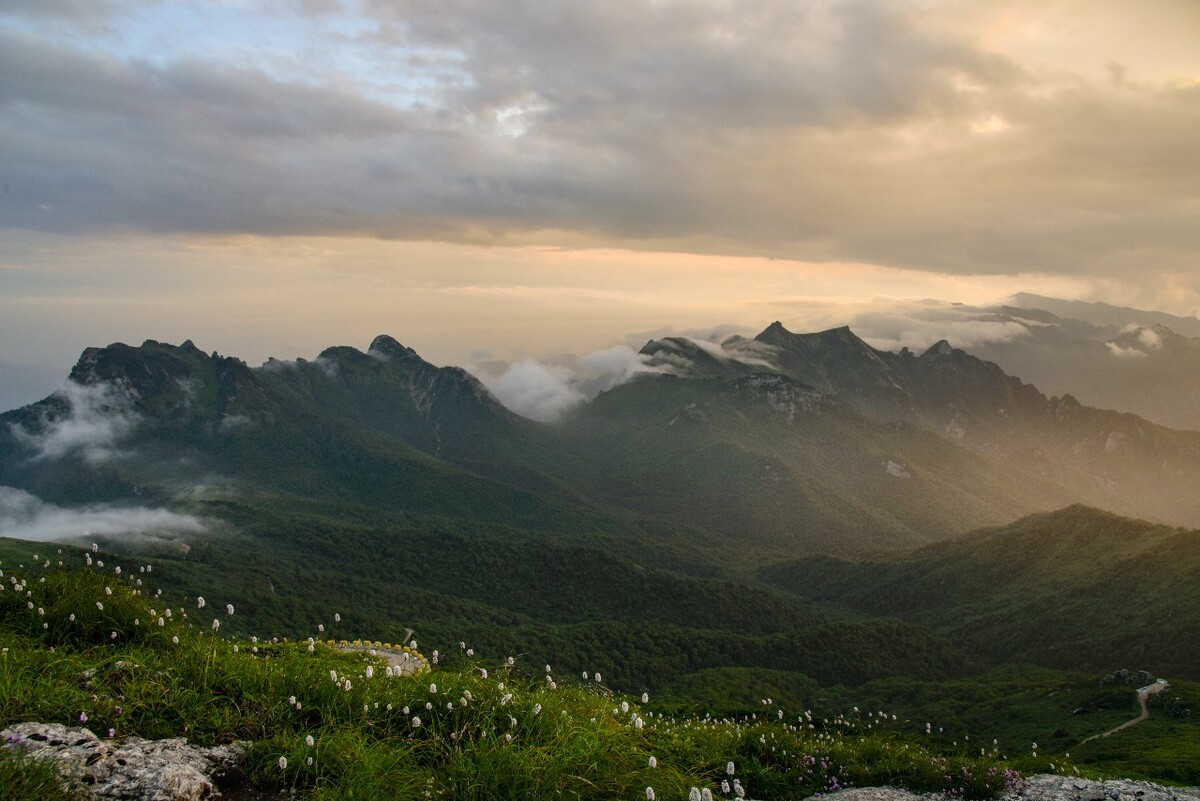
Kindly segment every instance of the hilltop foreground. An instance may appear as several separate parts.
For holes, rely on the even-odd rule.
[[[196,598],[183,605],[153,589],[153,566],[106,568],[99,557],[82,569],[63,569],[56,554],[30,569],[5,568],[0,596],[0,723],[7,727],[31,721],[88,729],[109,746],[93,745],[94,763],[137,739],[183,738],[202,749],[221,746],[219,782],[243,797],[272,797],[288,792],[306,798],[421,797],[446,798],[687,798],[692,788],[706,788],[718,797],[801,798],[850,786],[890,785],[973,798],[994,797],[1015,784],[1019,769],[1046,770],[1050,763],[1031,754],[1011,761],[996,747],[941,750],[897,729],[884,711],[866,711],[832,719],[816,719],[804,710],[781,709],[765,698],[761,713],[736,718],[670,717],[653,711],[647,696],[624,697],[609,690],[598,673],[574,680],[557,677],[549,666],[527,667],[509,658],[479,658],[465,644],[458,654],[429,654],[434,670],[400,677],[369,652],[348,653],[318,642],[229,641],[218,633],[234,610]],[[10,728],[0,765],[0,781],[10,799],[69,798],[88,789],[89,764],[66,769],[67,787],[46,764],[25,756],[29,729]]]

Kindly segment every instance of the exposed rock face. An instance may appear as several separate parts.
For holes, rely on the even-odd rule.
[[[23,750],[30,757],[55,762],[61,775],[85,789],[91,798],[127,801],[199,801],[219,797],[217,785],[238,774],[244,748],[237,744],[204,749],[191,746],[182,738],[152,741],[130,736],[117,741],[101,740],[88,729],[69,727],[59,724],[21,723],[0,731],[0,748]]]
[[[1200,788],[1170,788],[1147,782],[1119,779],[1104,781],[1094,781],[1057,775],[1043,774],[1029,777],[1016,788],[1002,796],[1001,801],[1200,801]],[[926,801],[945,797],[934,794],[919,795],[908,791],[887,787],[852,788],[820,796],[823,801]]]

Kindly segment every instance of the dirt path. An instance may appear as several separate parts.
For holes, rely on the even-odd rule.
[[[1090,737],[1080,742],[1081,745],[1096,739],[1103,738],[1130,727],[1148,718],[1149,714],[1148,705],[1149,696],[1159,694],[1170,686],[1166,683],[1156,682],[1136,690],[1141,710],[1140,715],[1108,731]]]
[[[367,653],[372,656],[385,658],[394,670],[398,670],[400,675],[414,675],[429,669],[428,661],[422,656],[414,651],[404,650],[399,647],[390,650],[370,645],[341,644],[332,646],[343,652]]]

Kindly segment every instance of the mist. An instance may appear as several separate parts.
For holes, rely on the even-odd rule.
[[[95,504],[72,508],[63,507],[43,500],[23,490],[0,485],[0,536],[33,541],[61,541],[100,536],[120,540],[127,544],[133,541],[178,539],[183,536],[204,534],[210,530],[210,525],[199,518],[159,508],[118,506],[109,504]]]
[[[114,384],[83,385],[68,381],[53,394],[55,398],[65,401],[68,411],[62,417],[49,417],[45,412],[40,430],[32,431],[14,424],[11,429],[16,439],[34,452],[34,460],[60,459],[70,455],[78,455],[89,464],[97,464],[113,458],[119,454],[116,443],[136,425],[137,419],[129,397]]]

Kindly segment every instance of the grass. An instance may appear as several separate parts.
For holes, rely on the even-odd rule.
[[[314,799],[417,797],[462,799],[623,798],[686,798],[693,787],[708,788],[719,798],[734,798],[737,784],[753,797],[800,798],[841,787],[889,784],[974,798],[994,797],[1016,778],[1011,765],[999,752],[955,747],[936,751],[877,712],[823,719],[765,702],[760,713],[721,718],[658,714],[642,698],[613,693],[597,676],[563,678],[545,668],[510,660],[481,661],[465,648],[435,657],[440,666],[416,676],[388,676],[381,656],[365,652],[346,653],[319,643],[225,639],[218,625],[230,617],[222,603],[168,602],[150,589],[148,567],[117,574],[99,562],[76,570],[58,566],[57,555],[31,569],[5,569],[0,604],[0,724],[34,720],[86,726],[102,737],[184,737],[201,746],[238,741],[249,743],[244,771],[253,788]],[[0,763],[6,787],[30,788],[24,797],[46,797],[46,766],[6,756]]]

